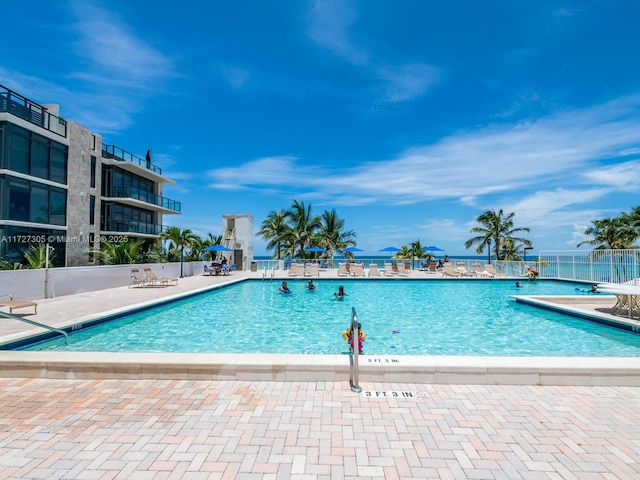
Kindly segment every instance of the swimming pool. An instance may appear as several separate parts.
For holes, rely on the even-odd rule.
[[[516,303],[509,295],[575,294],[583,285],[555,281],[523,282],[523,288],[515,289],[512,281],[349,281],[344,283],[348,296],[342,301],[335,300],[332,294],[342,282],[335,280],[318,280],[315,293],[304,290],[305,280],[289,280],[293,295],[283,296],[277,290],[279,283],[266,281],[246,281],[173,303],[154,308],[73,333],[67,348],[58,339],[24,348],[30,350],[136,352],[251,353],[337,354],[348,352],[340,333],[348,326],[352,307],[356,308],[362,327],[366,331],[365,354],[386,355],[572,356],[589,357],[640,357],[640,335],[600,325],[580,319]]]

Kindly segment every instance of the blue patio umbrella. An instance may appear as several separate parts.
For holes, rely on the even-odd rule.
[[[221,245],[212,245],[214,246],[207,247],[202,249],[202,251],[215,251],[228,252],[232,252],[233,250],[228,248]]]
[[[351,253],[356,252],[363,251],[363,250],[356,247],[348,247],[343,250],[342,251],[342,252],[347,253]]]
[[[383,252],[396,252],[400,251],[400,249],[396,247],[391,246],[384,248],[378,251]]]
[[[312,247],[305,250],[308,252],[312,252],[316,253],[325,252],[325,249],[320,247]]]
[[[423,251],[433,252],[440,251],[444,251],[444,250],[435,246],[428,246],[423,248]]]

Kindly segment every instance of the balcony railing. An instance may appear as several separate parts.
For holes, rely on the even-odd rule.
[[[67,128],[66,121],[62,118],[49,113],[45,107],[38,104],[0,85],[0,112],[6,112],[16,116],[61,136],[66,137]]]
[[[177,213],[181,213],[181,203],[149,192],[143,191],[137,188],[129,186],[113,186],[106,196],[120,198],[130,198],[138,200],[164,208],[173,211]]]
[[[144,168],[148,169],[161,176],[162,172],[160,167],[154,165],[145,159],[114,145],[109,145],[103,144],[102,149],[102,154],[103,158],[112,159],[125,162],[130,162]]]
[[[117,232],[130,233],[154,235],[160,235],[163,230],[163,226],[162,225],[147,223],[131,221],[108,220],[105,223],[102,230],[108,232]]]

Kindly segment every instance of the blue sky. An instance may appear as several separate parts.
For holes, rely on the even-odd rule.
[[[256,231],[270,211],[289,208],[294,198],[311,204],[316,215],[333,207],[357,235],[358,246],[371,256],[386,246],[402,246],[418,239],[425,245],[437,245],[452,255],[475,254],[463,246],[478,215],[491,208],[514,212],[516,226],[529,227],[535,253],[543,249],[574,250],[592,220],[616,215],[640,204],[640,63],[638,59],[640,3],[636,1],[428,1],[258,0],[236,1],[86,0],[45,2],[28,0],[3,3],[5,47],[0,58],[0,83],[40,103],[59,103],[62,116],[80,123],[103,135],[105,141],[142,156],[151,147],[155,163],[178,184],[165,187],[165,196],[182,202],[183,215],[165,217],[165,224],[191,229],[202,235],[220,234],[222,213],[248,213],[255,217]],[[256,237],[255,254],[265,254],[264,241]]]

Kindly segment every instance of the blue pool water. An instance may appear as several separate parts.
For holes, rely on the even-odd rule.
[[[523,288],[516,289],[512,281],[343,281],[348,296],[342,301],[333,298],[340,281],[318,279],[316,292],[306,292],[304,280],[289,280],[293,294],[284,296],[277,291],[280,282],[247,281],[72,333],[69,347],[58,339],[32,346],[28,350],[140,352],[275,353],[336,354],[349,351],[340,333],[349,325],[352,307],[356,308],[359,319],[366,334],[365,354],[394,355],[569,356],[640,356],[640,335],[517,303],[509,295],[577,294],[575,290],[585,285],[549,281],[523,282]]]

